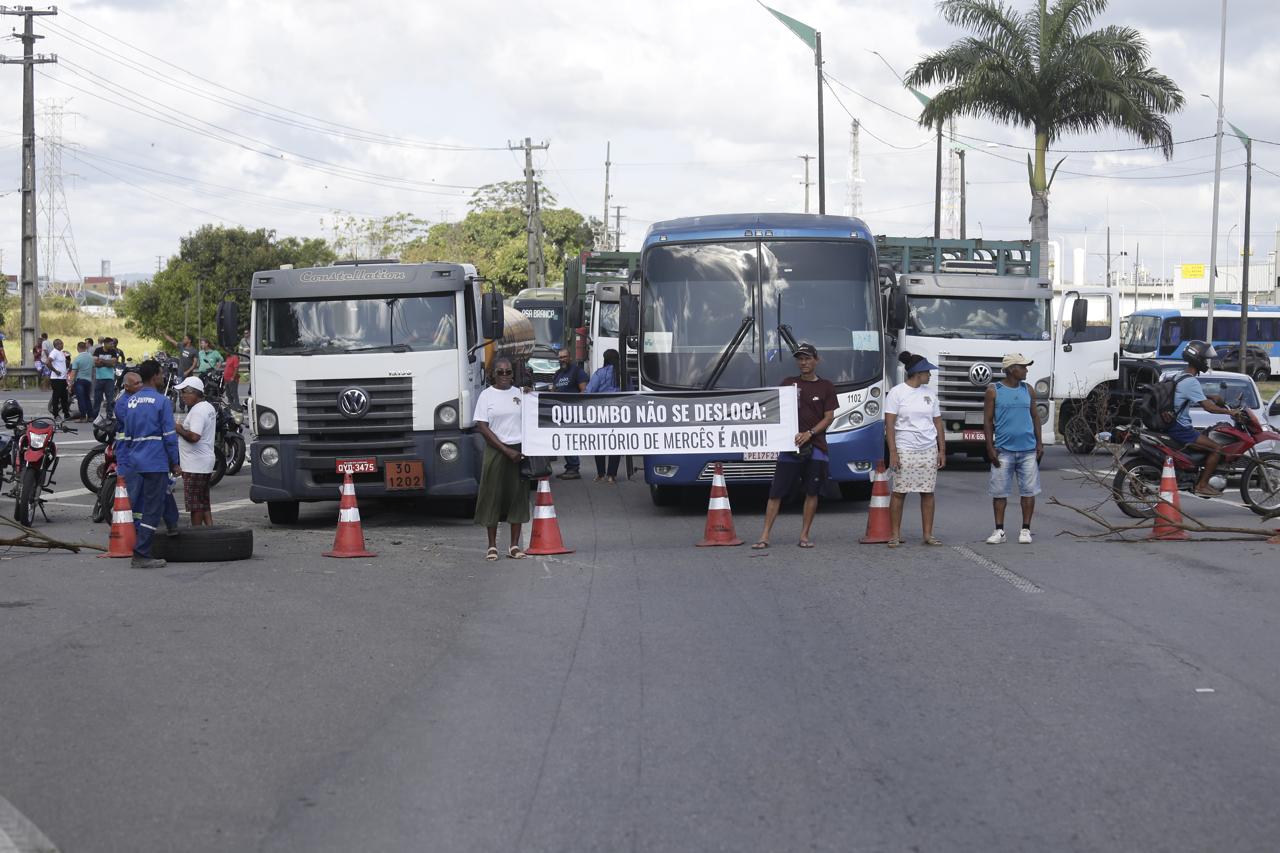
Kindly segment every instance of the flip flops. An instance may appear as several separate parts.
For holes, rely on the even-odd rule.
[[[508,558],[516,560],[527,558],[527,555],[522,549],[517,546],[511,546],[507,554]]]
[[[497,547],[488,547],[485,558],[486,561],[496,561],[499,555]]]
[[[756,550],[761,551],[766,550],[770,547],[770,543],[766,540],[760,540],[751,546],[752,550]]]
[[[806,540],[798,541],[798,547],[805,549],[811,549],[815,547],[814,542]]]

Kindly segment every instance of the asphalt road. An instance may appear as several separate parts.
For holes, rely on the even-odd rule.
[[[810,551],[796,549],[797,507],[780,518],[770,551],[692,548],[703,532],[705,496],[673,509],[652,508],[643,483],[554,482],[555,503],[570,556],[484,563],[483,533],[442,506],[366,501],[360,507],[373,560],[328,560],[337,504],[307,506],[297,528],[273,529],[247,495],[248,470],[214,490],[215,518],[255,527],[256,557],[242,563],[177,565],[150,573],[87,555],[0,551],[0,850],[5,849],[5,799],[64,851],[957,850],[1274,850],[1280,833],[1279,547],[1252,541],[1116,544],[1056,534],[1097,530],[1048,496],[1085,508],[1103,499],[1059,448],[1049,452],[1034,545],[986,546],[991,520],[983,466],[954,460],[940,478],[938,532],[947,548],[921,546],[915,501],[908,504],[907,545],[895,551],[856,543],[866,524],[865,503],[823,502]],[[65,538],[105,542],[106,527],[91,524],[74,468],[89,444],[62,443],[68,457],[43,531]],[[764,513],[760,491],[731,492],[739,536],[753,541]],[[1255,517],[1228,500],[1187,504],[1203,520],[1257,528]]]

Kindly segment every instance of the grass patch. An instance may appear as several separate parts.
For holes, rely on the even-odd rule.
[[[112,336],[119,339],[120,345],[131,361],[146,353],[153,353],[165,346],[141,336],[126,327],[124,318],[112,316],[96,316],[73,310],[49,309],[40,312],[40,331],[47,331],[51,338],[63,338],[65,348],[75,356],[74,341],[88,337]],[[4,328],[6,351],[10,364],[17,366],[22,360],[18,351],[20,347],[20,321],[16,309],[6,313]]]

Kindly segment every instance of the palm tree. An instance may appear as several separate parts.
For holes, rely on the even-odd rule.
[[[943,19],[974,34],[924,58],[911,69],[905,82],[913,87],[940,84],[945,87],[926,105],[920,117],[921,125],[938,128],[952,116],[984,117],[1034,130],[1034,163],[1028,154],[1028,175],[1032,197],[1031,212],[1032,238],[1041,244],[1041,275],[1047,271],[1048,191],[1062,159],[1046,174],[1046,152],[1051,144],[1064,135],[1116,128],[1148,145],[1159,146],[1167,160],[1173,154],[1173,141],[1166,115],[1182,109],[1185,99],[1173,81],[1148,65],[1149,48],[1141,34],[1132,28],[1112,26],[1089,30],[1090,23],[1107,7],[1107,0],[1055,0],[1050,9],[1047,0],[1036,0],[1033,9],[1023,15],[999,0],[939,0],[938,9]]]

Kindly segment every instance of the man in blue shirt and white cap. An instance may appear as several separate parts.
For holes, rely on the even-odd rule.
[[[1007,538],[1004,529],[1004,517],[1015,473],[1018,481],[1022,514],[1022,525],[1018,542],[1029,545],[1033,540],[1030,527],[1035,506],[1035,496],[1041,492],[1039,465],[1044,453],[1040,421],[1036,414],[1034,389],[1026,382],[1027,368],[1034,363],[1020,353],[1011,353],[1004,356],[1002,363],[1004,378],[988,386],[984,403],[984,426],[988,458],[991,463],[988,491],[992,499],[996,530],[985,540],[989,544],[1003,544]]]

